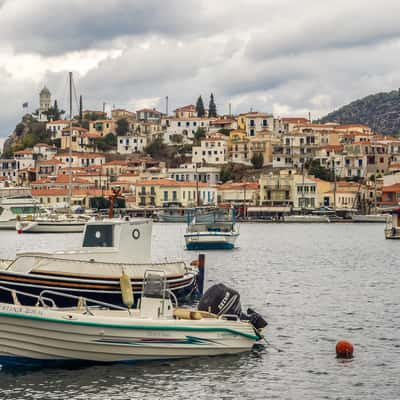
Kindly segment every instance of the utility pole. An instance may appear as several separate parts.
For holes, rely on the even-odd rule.
[[[232,113],[231,112],[231,108],[232,106],[230,102],[229,104],[229,117],[231,117]]]
[[[168,114],[169,110],[168,111],[169,105],[169,98],[170,97],[166,96],[166,115],[168,118]]]

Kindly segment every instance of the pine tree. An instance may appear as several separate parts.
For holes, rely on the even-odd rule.
[[[201,94],[197,100],[196,104],[196,108],[197,116],[200,117],[204,117],[205,113],[205,110],[203,100]]]
[[[210,98],[208,114],[208,117],[217,117],[217,110],[216,105],[214,100],[214,96],[213,93],[211,93]]]
[[[60,109],[59,111],[57,100],[55,100],[54,103],[53,109],[52,111],[54,120],[59,120],[60,118]]]
[[[79,120],[82,121],[83,119],[83,108],[82,99],[82,95],[80,95],[79,104]]]

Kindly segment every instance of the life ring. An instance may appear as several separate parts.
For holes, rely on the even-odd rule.
[[[132,231],[132,235],[133,239],[137,240],[138,239],[140,238],[140,233],[139,229],[135,229]]]

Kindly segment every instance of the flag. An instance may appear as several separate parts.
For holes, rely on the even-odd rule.
[[[28,102],[24,102],[22,105],[22,106],[24,109],[29,107],[27,106],[29,105]]]

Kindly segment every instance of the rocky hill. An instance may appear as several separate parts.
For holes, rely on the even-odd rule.
[[[22,119],[16,126],[14,130],[9,137],[5,140],[3,148],[3,157],[11,156],[14,151],[21,150],[34,145],[39,142],[48,143],[50,142],[50,137],[48,132],[46,132],[46,124],[42,122],[37,122],[30,114],[26,114]]]
[[[375,132],[390,135],[396,135],[400,134],[400,89],[389,92],[384,92],[368,96],[358,100],[354,101],[349,104],[344,106],[320,119],[319,122],[325,123],[328,122],[337,122],[343,124],[349,124],[358,123],[370,126]]]

